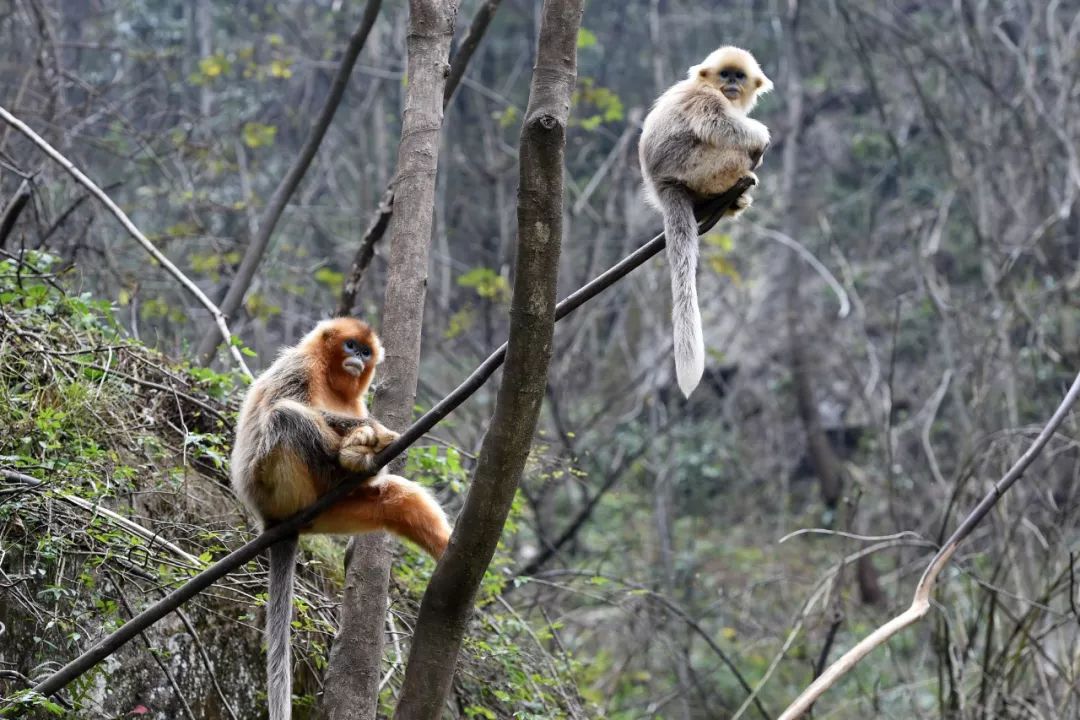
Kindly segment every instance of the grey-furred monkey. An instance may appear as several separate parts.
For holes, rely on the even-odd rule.
[[[678,385],[687,398],[698,384],[704,371],[704,344],[696,286],[698,235],[693,209],[695,201],[724,193],[743,176],[758,180],[752,172],[759,164],[771,137],[766,126],[746,115],[755,105],[759,95],[772,89],[772,82],[765,76],[751,52],[734,47],[723,47],[711,53],[703,62],[690,68],[688,77],[672,86],[660,96],[645,119],[638,152],[649,202],[662,212],[673,295],[674,350]],[[745,192],[728,214],[735,216],[753,202]]]
[[[240,412],[230,465],[233,490],[266,528],[308,506],[342,479],[347,471],[370,471],[374,455],[398,437],[368,415],[364,397],[383,352],[377,335],[366,323],[348,317],[320,322],[298,345],[283,349],[277,359],[250,387]],[[351,534],[383,529],[412,540],[436,558],[442,556],[452,531],[443,510],[425,488],[404,478],[381,471],[316,518],[302,533]],[[290,654],[290,634],[294,572],[299,539],[294,536],[271,546],[267,611],[266,616],[268,703],[270,720],[288,720],[291,716],[292,672]]]

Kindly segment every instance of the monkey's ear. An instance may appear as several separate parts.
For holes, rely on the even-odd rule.
[[[773,82],[763,75],[761,75],[756,78],[756,87],[758,92],[763,94],[770,92],[773,88]]]

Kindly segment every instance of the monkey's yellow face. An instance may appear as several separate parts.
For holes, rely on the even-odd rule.
[[[759,94],[767,92],[772,88],[772,83],[764,74],[751,53],[735,47],[724,47],[712,53],[700,64],[691,68],[690,76],[719,90],[733,105],[741,110],[748,111],[755,105]]]

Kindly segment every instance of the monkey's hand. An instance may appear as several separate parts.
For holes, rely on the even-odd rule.
[[[765,149],[771,142],[771,136],[768,127],[756,119],[750,118],[743,118],[742,121],[745,134],[743,136],[746,141],[746,145],[747,149],[755,149],[759,150],[763,153]]]
[[[375,455],[397,439],[399,435],[372,419],[365,424],[350,432],[342,441],[339,451],[339,463],[345,468],[352,471],[366,471],[371,469]]]

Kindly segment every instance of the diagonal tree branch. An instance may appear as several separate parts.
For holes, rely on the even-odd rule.
[[[470,487],[446,552],[433,573],[421,603],[395,720],[439,720],[452,683],[458,654],[479,586],[496,549],[531,447],[542,404],[552,352],[562,231],[564,156],[571,95],[576,82],[576,47],[584,0],[544,0],[537,55],[520,142],[520,187],[518,195],[518,245],[506,364],[498,392],[493,418],[488,426]]]
[[[778,720],[794,720],[806,713],[818,698],[834,685],[864,657],[902,630],[924,617],[930,609],[930,599],[941,571],[948,564],[958,548],[1010,488],[1019,480],[1030,465],[1040,454],[1061,425],[1080,396],[1080,374],[1078,374],[1053,415],[1026,451],[986,494],[978,504],[964,519],[932,559],[917,585],[912,602],[908,609],[879,627],[834,662],[786,708]]]
[[[231,552],[143,611],[88,650],[34,687],[34,691],[47,696],[58,692],[136,636],[179,606],[284,538],[292,535],[345,496],[407,449],[481,388],[503,363],[507,347],[505,343],[483,361],[462,383],[414,423],[374,458],[372,474],[350,474],[315,503],[262,533],[244,545]],[[666,241],[662,232],[600,275],[565,298],[556,307],[556,323],[614,284],[664,249]],[[753,183],[745,177],[730,190],[706,203],[698,209],[699,233],[705,233],[717,223],[724,213]]]
[[[225,314],[210,300],[208,296],[157,248],[134,224],[124,211],[96,184],[70,161],[28,126],[0,105],[0,118],[20,132],[51,158],[58,163],[104,205],[120,222],[130,235],[190,293],[210,312],[215,322],[220,338],[225,340],[229,347],[231,355],[238,366],[249,378],[253,377],[238,349],[231,341],[231,334],[227,325]]]
[[[394,181],[391,181],[381,197],[375,213],[361,239],[343,287],[336,311],[337,315],[351,315],[363,275],[374,256],[374,247],[386,232],[393,211],[395,192]],[[502,0],[487,0],[477,12],[461,45],[452,60],[443,93],[443,111],[448,106],[462,79],[468,64],[479,45]]]
[[[255,235],[251,240],[221,306],[221,312],[231,318],[240,307],[269,245],[270,239],[285,208],[307,171],[321,144],[345,93],[354,65],[377,18],[382,0],[368,0],[361,22],[350,38],[336,72],[324,104],[299,153],[275,190],[259,221]],[[205,364],[211,360],[220,342],[214,333],[206,333],[199,344],[197,355]]]
[[[458,48],[452,60],[444,91],[443,102],[444,110],[450,103],[463,78],[470,60],[478,47],[500,4],[501,0],[486,0],[476,13],[464,39]]]

